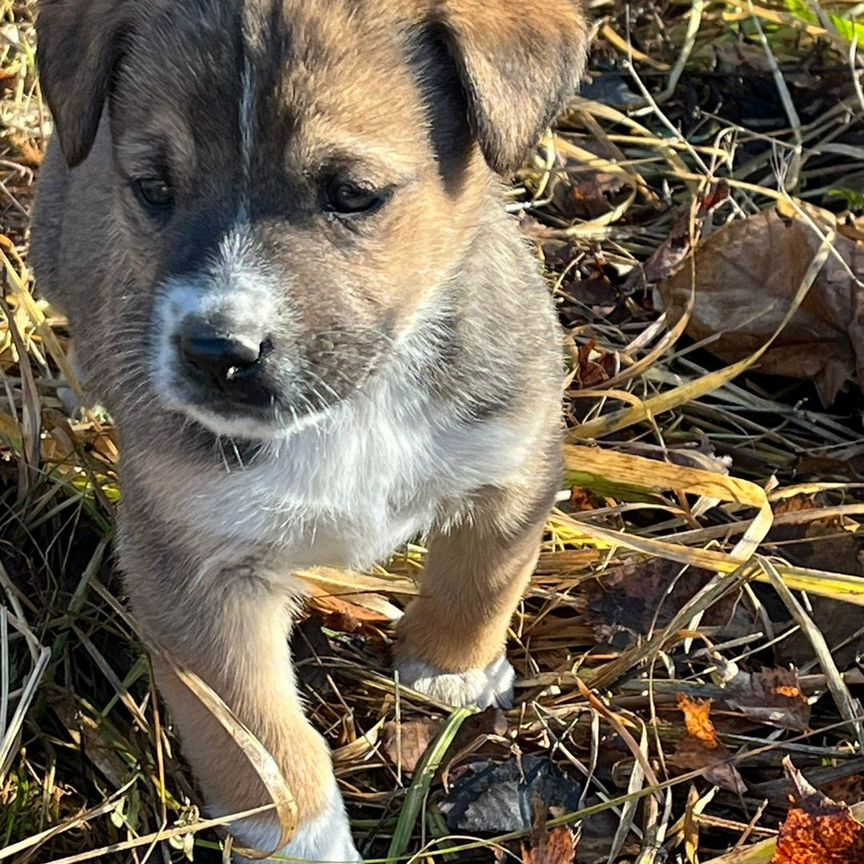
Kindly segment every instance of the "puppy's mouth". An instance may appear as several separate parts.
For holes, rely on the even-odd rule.
[[[360,368],[334,375],[332,370],[317,370],[306,361],[301,366],[278,359],[266,341],[255,347],[207,345],[197,347],[196,352],[184,351],[181,338],[176,336],[171,339],[170,358],[157,373],[157,389],[167,407],[189,417],[216,435],[255,441],[281,438],[320,422],[353,393],[361,388],[372,375],[376,364],[370,356]]]
[[[263,370],[239,370],[221,382],[203,382],[199,376],[177,370],[166,395],[170,407],[187,415],[215,434],[254,440],[277,438],[316,423],[347,395],[328,391],[328,399],[320,390],[302,386],[278,387]]]

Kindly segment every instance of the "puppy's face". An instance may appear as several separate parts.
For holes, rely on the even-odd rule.
[[[40,23],[43,80],[69,163],[81,161],[92,143],[103,101],[108,103],[112,150],[109,209],[113,235],[129,283],[116,298],[120,320],[145,320],[150,339],[140,360],[162,402],[220,433],[256,438],[278,435],[316,417],[360,387],[383,367],[425,317],[447,301],[489,198],[489,168],[510,169],[570,88],[581,53],[582,20],[577,5],[560,0],[552,16],[539,1],[533,31],[500,4],[463,0],[431,5],[415,0],[332,0],[316,3],[287,0],[145,0],[133,3],[81,0],[77,29],[70,33],[68,0],[47,0]],[[507,52],[548,52],[550,44],[574,66],[547,86],[529,81],[520,104],[501,105],[515,86],[501,75],[531,75],[530,69],[508,69]],[[76,62],[95,77],[97,96],[71,95],[68,65]]]
[[[479,204],[477,166],[472,167],[466,124],[453,122],[445,170],[425,130],[429,121],[416,78],[423,70],[410,62],[409,47],[394,25],[349,15],[337,4],[315,15],[300,8],[274,8],[267,14],[214,3],[200,22],[174,7],[153,18],[127,52],[115,89],[112,126],[116,157],[115,199],[120,239],[152,302],[153,374],[161,399],[218,432],[248,436],[274,434],[314,416],[362,385],[388,358],[422,311],[444,287],[453,264],[464,251],[464,220]]]

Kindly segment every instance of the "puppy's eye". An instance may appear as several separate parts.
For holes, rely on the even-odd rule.
[[[150,210],[163,212],[168,210],[174,202],[174,191],[171,185],[166,179],[158,177],[141,178],[134,181],[132,185],[134,191],[142,206]]]
[[[336,180],[328,184],[325,193],[325,208],[334,213],[347,216],[354,215],[367,215],[379,209],[384,202],[386,196],[385,192],[349,182]]]

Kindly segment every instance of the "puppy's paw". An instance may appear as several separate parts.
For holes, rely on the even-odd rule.
[[[477,668],[459,673],[444,672],[428,664],[415,661],[408,661],[398,664],[399,681],[410,688],[454,707],[473,706],[484,708],[495,706],[506,708],[512,707],[515,675],[513,668],[504,655],[483,668]]]
[[[263,863],[291,860],[315,862],[344,862],[350,864],[361,862],[362,858],[352,839],[350,825],[340,793],[335,785],[325,809],[318,817],[299,826],[290,842],[278,851],[277,858],[268,859]],[[272,824],[257,827],[244,823],[232,830],[238,844],[244,844],[263,851],[271,850],[278,841],[278,832]],[[253,864],[253,860],[237,855],[233,855],[234,864]]]

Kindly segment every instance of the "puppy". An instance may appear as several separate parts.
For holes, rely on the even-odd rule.
[[[535,564],[546,515],[561,481],[559,332],[548,292],[503,202],[499,176],[515,169],[575,87],[583,62],[587,30],[577,0],[43,0],[38,23],[40,79],[57,127],[42,173],[33,229],[33,262],[41,289],[69,318],[84,384],[114,416],[124,447],[117,550],[134,612],[145,636],[161,647],[152,657],[158,682],[211,815],[231,814],[269,803],[262,781],[229,735],[176,675],[164,652],[206,681],[271,752],[296,797],[300,828],[279,854],[300,859],[359,860],[325,743],[303,716],[286,639],[302,585],[293,574],[314,564],[365,568],[414,536],[424,535],[430,551],[419,594],[398,624],[396,658],[401,682],[453,705],[509,703],[514,675],[504,653],[508,623]],[[267,814],[233,824],[238,843],[272,853],[281,835],[277,818]]]

